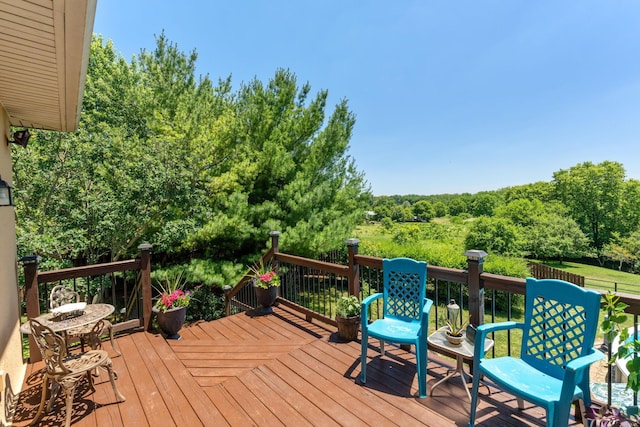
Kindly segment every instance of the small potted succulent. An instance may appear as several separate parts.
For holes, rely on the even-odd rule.
[[[351,341],[357,339],[360,322],[361,304],[357,296],[352,295],[347,296],[342,296],[337,300],[336,315],[336,319],[338,330],[338,335],[342,341]]]
[[[464,332],[466,328],[469,323],[469,320],[463,321],[460,325],[456,325],[455,322],[448,318],[443,316],[441,320],[445,325],[443,329],[445,337],[450,344],[454,346],[460,346],[465,338]]]
[[[446,313],[446,316],[441,316],[441,322],[445,325],[443,329],[445,337],[450,344],[454,346],[458,346],[461,345],[465,338],[464,332],[469,322],[469,320],[463,322],[459,325],[457,325],[459,316],[461,312],[460,306],[456,303],[455,299],[451,299],[445,310],[442,311]]]

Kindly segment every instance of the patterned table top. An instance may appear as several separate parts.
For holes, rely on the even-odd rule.
[[[115,309],[113,305],[107,304],[88,304],[84,309],[82,314],[78,316],[64,319],[51,312],[36,317],[37,321],[50,328],[55,332],[61,332],[87,325],[93,323],[110,315]],[[19,327],[22,334],[30,334],[31,330],[29,320]]]

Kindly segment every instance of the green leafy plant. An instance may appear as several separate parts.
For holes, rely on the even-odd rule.
[[[605,334],[606,339],[610,344],[619,334],[619,341],[620,345],[609,361],[609,365],[615,363],[617,359],[629,359],[626,365],[629,372],[627,383],[627,389],[631,389],[636,394],[640,389],[640,357],[632,357],[640,353],[640,341],[636,339],[629,340],[628,329],[623,326],[627,318],[625,311],[628,305],[620,301],[620,297],[609,291],[604,297],[602,309],[605,313],[605,317],[600,326],[601,331]]]
[[[261,259],[260,262],[250,267],[251,272],[249,275],[251,278],[253,285],[264,289],[268,289],[269,287],[273,287],[280,286],[280,278],[277,273],[273,267],[270,263],[265,265]]]
[[[163,280],[157,280],[157,286],[153,286],[160,294],[157,298],[154,307],[160,311],[165,312],[171,309],[188,306],[192,296],[192,292],[183,290],[186,283],[186,279],[183,272],[180,272],[172,276],[168,276]]]
[[[628,305],[620,301],[620,297],[609,291],[603,298],[602,309],[606,316],[599,327],[605,336],[605,340],[610,343],[619,336],[619,347],[609,360],[609,364],[615,363],[617,359],[629,359],[626,365],[629,372],[626,388],[636,393],[640,390],[640,357],[632,357],[640,351],[640,342],[636,339],[630,340],[628,330],[624,325],[627,319],[625,312]],[[599,407],[593,405],[587,409],[586,419],[593,422],[589,425],[603,426],[613,426],[636,427],[640,426],[640,417],[635,413],[629,413],[622,409],[606,405]]]
[[[352,295],[347,296],[342,296],[338,298],[336,310],[336,315],[342,317],[350,317],[359,316],[361,312],[361,305],[358,297]]]
[[[210,321],[224,317],[225,309],[225,300],[224,291],[217,286],[203,285],[194,289],[186,317],[186,321],[191,322],[199,320]]]

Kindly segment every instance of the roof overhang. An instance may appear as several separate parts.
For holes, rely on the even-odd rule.
[[[79,120],[97,0],[0,0],[0,103],[7,112],[11,126],[62,131],[76,131]]]

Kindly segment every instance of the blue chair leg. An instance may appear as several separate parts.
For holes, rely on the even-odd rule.
[[[361,373],[360,378],[362,383],[366,383],[366,367],[367,361],[368,339],[368,335],[364,330],[361,337]]]
[[[554,404],[549,405],[547,412],[548,421],[547,425],[550,427],[567,427],[571,410],[572,402],[565,403],[563,402],[557,402]]]
[[[418,379],[419,395],[420,398],[427,398],[427,393],[426,376],[428,359],[426,353],[426,339],[419,339],[415,346],[416,350],[416,359]]]
[[[554,405],[549,405],[547,409],[547,427],[559,427],[561,424],[558,423],[558,418],[559,414]],[[567,422],[568,424],[568,419]]]
[[[472,388],[471,397],[470,416],[469,427],[473,427],[475,424],[475,419],[478,400],[478,395],[479,383],[481,374],[477,368],[476,369],[473,375]]]

